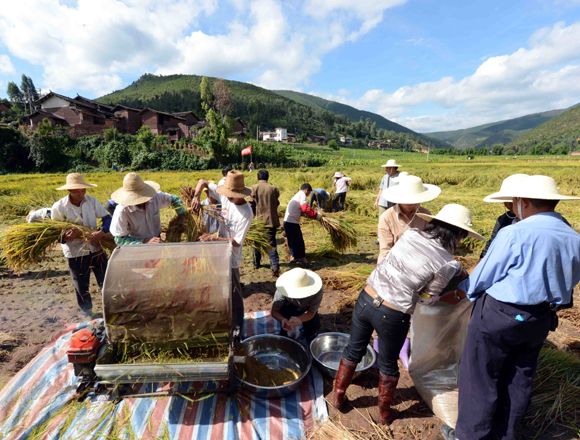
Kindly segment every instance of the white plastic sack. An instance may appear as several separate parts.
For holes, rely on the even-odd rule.
[[[458,379],[459,365],[465,341],[472,308],[472,303],[466,299],[455,305],[438,302],[431,306],[417,305],[412,317],[411,330],[411,355],[409,367],[409,373],[418,392],[439,419],[451,427],[455,427],[458,414]]]

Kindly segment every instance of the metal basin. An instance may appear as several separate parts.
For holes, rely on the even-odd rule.
[[[337,374],[343,350],[345,349],[349,341],[349,335],[344,333],[333,332],[321,334],[312,341],[310,345],[311,354],[317,367],[325,374],[331,377],[335,378]],[[366,354],[357,366],[354,376],[354,379],[373,366],[376,359],[376,354],[372,346],[368,344]]]
[[[269,399],[283,397],[297,389],[310,370],[312,361],[307,349],[301,344],[289,338],[276,335],[257,335],[244,340],[241,344],[245,349],[246,355],[257,358],[260,362],[272,369],[278,369],[289,368],[302,372],[301,376],[294,381],[288,384],[276,387],[266,387],[260,386],[247,382],[236,375],[236,379],[240,382],[243,387],[256,396]]]

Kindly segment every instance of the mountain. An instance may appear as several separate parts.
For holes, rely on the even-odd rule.
[[[422,135],[373,113],[359,110],[346,105],[305,94],[287,91],[273,91],[243,82],[226,80],[231,96],[234,109],[232,114],[249,122],[251,133],[255,132],[257,125],[262,129],[273,129],[279,126],[286,127],[292,132],[299,134],[325,135],[329,133],[329,129],[325,122],[323,110],[332,111],[336,116],[336,124],[330,131],[337,129],[335,135],[342,134],[360,139],[371,138],[371,126],[373,121],[377,130],[383,130],[382,134],[404,148],[426,149],[427,147],[450,148],[451,146],[439,140]],[[203,115],[200,89],[202,77],[195,75],[179,75],[159,76],[145,73],[142,77],[124,89],[99,97],[97,101],[109,104],[122,104],[130,107],[139,108],[149,107],[160,111],[173,112],[192,110],[196,113]],[[212,85],[218,78],[208,78]],[[362,116],[364,124],[356,124]],[[367,123],[367,117],[371,122]]]
[[[439,132],[423,133],[428,137],[437,139],[448,143],[459,149],[464,149],[470,147],[480,148],[481,147],[490,147],[496,143],[507,144],[517,139],[526,133],[562,114],[569,109],[560,109],[537,113],[516,118],[482,125],[466,129]]]
[[[392,131],[399,133],[408,133],[425,139],[433,144],[438,148],[449,148],[450,145],[438,138],[428,137],[413,131],[401,125],[391,121],[377,114],[363,110],[359,110],[351,106],[333,101],[327,100],[313,95],[287,90],[274,90],[273,92],[298,103],[312,108],[318,110],[326,110],[346,117],[353,122],[357,122],[362,118],[363,122],[368,118],[375,123],[377,128]]]
[[[577,146],[580,141],[580,104],[577,104],[564,112],[545,123],[524,134],[516,140],[512,141],[507,147],[517,147],[519,151],[528,152],[533,146],[541,144],[548,147],[555,146],[563,144],[569,147]]]

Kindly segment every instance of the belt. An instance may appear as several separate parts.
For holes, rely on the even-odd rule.
[[[367,284],[364,288],[363,290],[372,298],[373,298],[373,306],[378,308],[382,305],[386,306],[394,310],[399,310],[395,308],[395,307],[388,303],[378,295],[376,291],[369,285]]]

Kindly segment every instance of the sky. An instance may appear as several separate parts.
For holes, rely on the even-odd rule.
[[[448,131],[565,107],[580,103],[580,0],[252,0],[0,0],[0,97],[5,97],[9,80],[19,85],[22,73],[32,78],[38,88],[72,96],[95,98],[130,85],[144,73],[206,75],[253,83],[264,88],[295,90],[348,104],[360,109],[371,111],[419,132]]]

